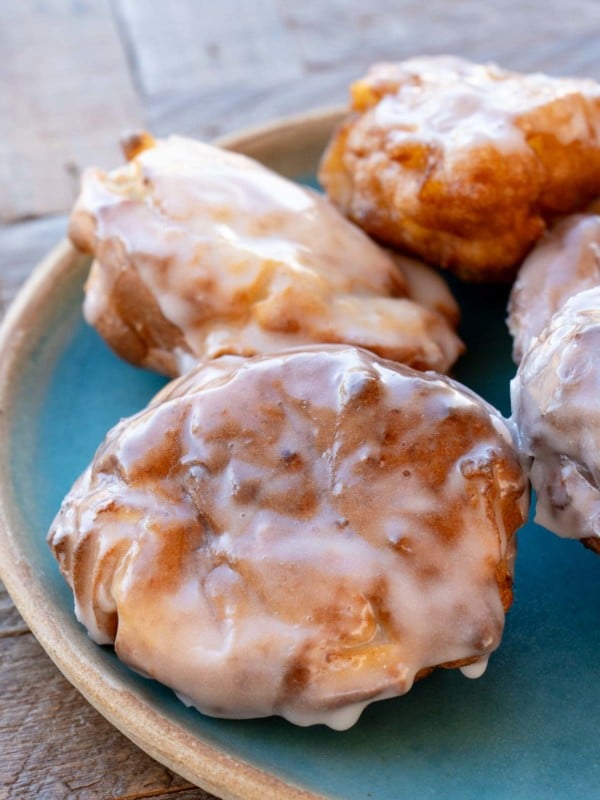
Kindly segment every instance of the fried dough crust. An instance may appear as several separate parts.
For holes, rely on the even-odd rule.
[[[539,74],[522,74],[505,71],[494,65],[479,65],[454,57],[422,57],[398,63],[379,63],[351,87],[351,111],[334,135],[322,159],[319,177],[329,196],[344,213],[374,237],[457,273],[463,279],[479,281],[511,280],[519,264],[553,217],[577,210],[600,193],[600,85],[590,80],[562,79]]]
[[[600,378],[600,285],[574,294],[560,307],[524,354],[511,385],[511,399],[514,423],[518,431],[519,447],[524,457],[530,460],[529,470],[531,483],[536,492],[536,521],[559,536],[583,540],[588,548],[600,552],[600,407],[598,403]]]
[[[78,618],[98,643],[114,643],[118,656],[137,670],[162,681],[207,714],[229,717],[281,715],[300,725],[322,723],[341,729],[354,723],[368,702],[402,694],[435,666],[462,667],[475,678],[501,640],[505,612],[511,603],[516,531],[527,516],[527,482],[503,417],[473,393],[445,376],[418,372],[356,348],[325,345],[248,359],[227,356],[207,362],[166,387],[146,410],[116,425],[64,502],[48,537],[63,574],[74,591]]]
[[[464,348],[454,329],[453,301],[446,287],[433,290],[441,312],[410,299],[407,282],[392,257],[342,216],[323,196],[285,179],[246,157],[176,136],[159,142],[142,135],[127,138],[126,149],[133,158],[129,164],[110,173],[88,169],[70,223],[70,235],[77,247],[96,256],[86,287],[85,316],[117,353],[129,361],[176,377],[200,360],[230,354],[249,356],[314,343],[350,343],[420,369],[447,371]]]
[[[568,216],[551,228],[537,244],[522,264],[510,294],[507,324],[513,339],[513,360],[518,364],[532,342],[542,331],[551,318],[569,298],[581,291],[600,285],[600,214],[585,213]]]

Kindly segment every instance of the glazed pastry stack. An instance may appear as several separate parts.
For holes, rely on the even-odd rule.
[[[555,370],[569,388],[560,397],[583,408],[578,430],[585,430],[594,382],[594,291],[578,296],[537,340],[538,327],[584,282],[594,286],[595,221],[587,215],[561,224],[526,261],[513,294],[510,326],[525,356],[514,384],[515,412],[511,422],[468,389],[445,375],[464,349],[456,333],[458,308],[441,276],[420,258],[479,281],[509,276],[555,214],[577,210],[600,192],[600,89],[595,83],[518,75],[442,57],[377,67],[353,87],[353,108],[332,139],[321,166],[320,176],[334,203],[369,233],[410,253],[384,250],[317,193],[291,183],[246,158],[179,137],[155,142],[148,134],[125,142],[129,163],[109,174],[89,169],[71,219],[71,237],[95,258],[86,287],[85,316],[120,357],[175,377],[145,410],[115,426],[69,494],[49,531],[49,542],[74,593],[77,616],[97,642],[111,644],[129,666],[170,686],[186,702],[211,715],[237,717],[280,715],[302,726],[319,722],[341,729],[354,723],[368,702],[402,694],[436,666],[456,667],[477,678],[500,641],[511,598],[517,530],[528,516],[528,472],[547,481],[544,464],[574,493],[555,530],[588,539],[599,534],[577,521],[596,519],[594,450],[584,437],[575,451],[560,449],[565,420],[544,418],[545,454],[531,452],[530,441],[539,444],[538,407],[555,389],[533,366],[536,344],[546,341],[543,362],[557,341],[577,341]],[[565,281],[556,252],[565,235],[584,263]],[[534,313],[528,313],[528,280],[541,284],[548,286]],[[558,508],[556,491],[547,505],[550,517]]]
[[[589,213],[569,217],[554,228],[524,263],[511,294],[509,326],[515,338],[514,356],[519,366],[511,387],[513,418],[518,428],[520,449],[529,460],[530,479],[537,495],[536,521],[561,536],[578,539],[600,554],[599,424],[600,358],[600,216]]]

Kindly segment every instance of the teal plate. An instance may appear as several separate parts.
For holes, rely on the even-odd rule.
[[[576,543],[556,538],[531,522],[520,532],[514,606],[508,616],[503,642],[482,679],[470,681],[456,671],[440,670],[415,686],[407,696],[370,705],[354,728],[341,734],[320,726],[302,729],[276,718],[253,721],[216,721],[184,707],[169,690],[126,669],[110,649],[94,646],[74,619],[72,597],[45,543],[45,533],[64,496],[108,430],[120,418],[139,410],[165,382],[157,376],[131,367],[117,359],[81,318],[80,305],[87,262],[63,244],[39,269],[4,323],[0,371],[0,566],[8,588],[37,637],[67,676],[103,714],[148,752],[198,784],[224,797],[267,798],[317,797],[380,800],[392,798],[600,798],[600,740],[596,729],[600,716],[600,559]],[[452,282],[464,314],[462,335],[469,347],[454,375],[507,414],[509,410],[509,382],[514,373],[504,320],[508,289],[496,286],[469,286]]]

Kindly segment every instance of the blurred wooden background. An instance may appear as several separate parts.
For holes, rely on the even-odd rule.
[[[121,132],[142,126],[159,135],[175,132],[207,139],[238,128],[319,106],[344,102],[348,83],[375,60],[395,60],[422,53],[452,53],[480,60],[493,60],[509,68],[600,78],[600,2],[596,0],[428,0],[374,0],[370,3],[353,0],[170,0],[22,0],[0,3],[0,315],[40,257],[65,233],[65,215],[77,191],[79,173],[86,165],[109,167],[121,161],[117,143]],[[91,800],[95,798],[200,800],[209,797],[151,760],[104,721],[59,674],[28,631],[0,583],[0,800]]]

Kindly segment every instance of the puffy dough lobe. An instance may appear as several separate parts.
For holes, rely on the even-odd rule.
[[[400,270],[406,282],[409,296],[419,304],[442,315],[454,326],[458,326],[461,316],[460,309],[446,282],[438,270],[423,262],[413,258],[390,251],[395,263]]]
[[[531,459],[530,476],[532,485],[537,494],[536,521],[560,536],[585,540],[593,549],[600,550],[600,407],[598,400],[600,393],[600,286],[575,295],[556,313],[523,357],[511,386],[513,418],[518,430],[521,450]]]
[[[475,395],[447,378],[413,370],[352,347],[322,346],[249,359],[224,357],[197,368],[165,388],[147,409],[116,426],[65,500],[49,534],[50,545],[75,595],[77,616],[97,642],[114,643],[118,655],[134,669],[162,681],[206,714],[240,718],[278,714],[298,724],[324,723],[339,729],[354,723],[368,702],[404,693],[436,665],[461,667],[471,676],[482,673],[488,656],[500,643],[505,611],[511,603],[515,531],[526,519],[527,484],[502,417]]]
[[[323,158],[318,176],[330,197],[345,214],[382,242],[410,251],[469,280],[506,280],[513,277],[520,262],[554,216],[578,210],[600,193],[600,85],[590,80],[561,79],[539,74],[520,74],[451,57],[433,57],[373,65],[365,77],[351,87],[351,111],[334,135]]]
[[[538,336],[554,314],[571,297],[581,291],[600,285],[600,215],[587,213],[567,217],[554,226],[536,245],[522,265],[512,289],[509,301],[508,327],[513,337],[513,360],[518,364],[534,339]]]
[[[407,284],[392,258],[346,219],[321,195],[291,182],[243,156],[179,137],[160,141],[138,138],[127,149],[133,161],[109,174],[89,169],[84,176],[81,194],[71,216],[70,235],[77,246],[96,256],[86,287],[85,316],[120,356],[174,377],[201,360],[227,354],[254,355],[312,343],[351,343],[418,368],[447,371],[464,348],[447,317],[408,298]]]

